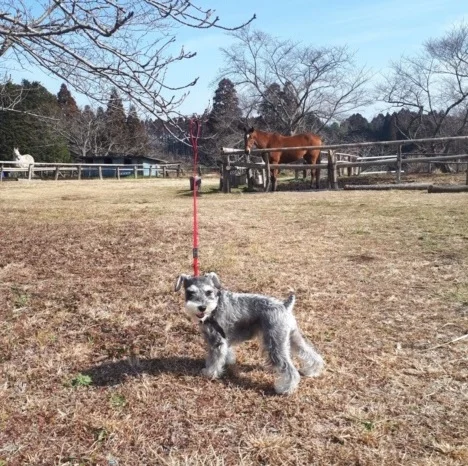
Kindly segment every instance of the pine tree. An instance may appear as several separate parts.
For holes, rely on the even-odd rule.
[[[282,89],[278,83],[273,83],[266,89],[259,107],[259,111],[263,125],[268,131],[276,131],[285,134],[293,134],[296,129],[296,115],[299,105],[294,88],[291,82],[286,82]]]
[[[108,150],[109,153],[120,154],[124,152],[125,141],[126,119],[125,111],[123,105],[122,100],[118,94],[117,90],[114,88],[111,93],[105,114],[105,120],[106,130],[105,134]]]
[[[227,79],[222,79],[218,84],[213,101],[213,107],[208,118],[207,126],[210,134],[217,134],[221,136],[227,135],[239,130],[242,112],[239,106],[239,101],[235,87],[231,80]]]
[[[148,151],[148,136],[145,125],[139,118],[135,106],[130,106],[126,122],[126,145],[127,147],[126,152],[131,155],[145,155]]]
[[[242,138],[242,112],[239,106],[239,101],[234,84],[228,79],[222,79],[219,83],[214,95],[212,108],[208,115],[206,129],[203,133],[207,138],[202,145],[201,156],[204,161],[209,164],[213,163],[219,157],[219,148],[222,146],[232,146]]]
[[[31,153],[37,162],[63,162],[70,161],[70,156],[66,140],[55,128],[51,123],[60,115],[60,109],[56,96],[47,91],[44,87],[37,82],[31,82],[24,80],[21,85],[10,83],[6,86],[5,91],[14,94],[22,93],[22,99],[16,108],[20,113],[6,111],[0,113],[0,152],[7,159],[11,159],[13,155],[13,148],[18,147],[21,153]]]
[[[64,115],[68,119],[72,119],[77,117],[80,112],[76,102],[64,82],[61,86],[59,91],[57,95],[57,101]]]

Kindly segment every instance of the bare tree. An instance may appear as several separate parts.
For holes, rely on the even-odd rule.
[[[407,110],[396,113],[396,124],[400,132],[410,139],[420,137],[453,136],[467,134],[468,130],[468,24],[461,24],[440,38],[427,41],[419,53],[411,57],[402,57],[399,62],[391,64],[391,73],[378,85],[377,90],[380,99],[394,108],[401,108]],[[431,151],[447,153],[454,145],[449,143],[432,144]],[[425,151],[427,146],[418,149]]]
[[[67,139],[69,148],[75,159],[84,160],[87,156],[94,155],[102,155],[106,156],[116,146],[114,141],[104,140],[103,135],[105,132],[105,122],[104,118],[99,118],[91,107],[87,106],[80,112],[73,115],[69,118],[60,118],[53,126],[56,131]]]
[[[144,111],[158,117],[171,115],[184,98],[188,89],[195,84],[197,79],[177,85],[166,82],[166,72],[173,63],[193,57],[196,53],[182,49],[173,54],[175,37],[172,33],[174,25],[201,29],[214,28],[233,30],[244,25],[231,28],[221,24],[213,10],[200,7],[190,0],[48,0],[32,2],[25,0],[0,0],[0,56],[4,60],[14,60],[24,67],[38,66],[60,78],[76,90],[99,102],[108,96],[111,88],[116,88],[123,97],[137,105]],[[14,109],[14,102],[3,102],[1,109]]]
[[[305,46],[290,40],[281,40],[260,31],[245,28],[232,34],[238,41],[229,48],[222,49],[226,64],[220,71],[220,77],[230,77],[240,90],[248,95],[252,104],[257,112],[266,105],[275,113],[283,128],[289,133],[311,129],[318,131],[331,121],[341,118],[358,108],[368,103],[365,85],[369,78],[369,73],[363,68],[357,68],[354,63],[353,54],[345,47],[316,48],[311,46]],[[271,92],[277,84],[287,98],[278,99],[275,92]]]

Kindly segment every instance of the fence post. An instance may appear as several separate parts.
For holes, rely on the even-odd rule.
[[[466,184],[468,187],[468,160],[466,160],[467,164],[466,173]]]
[[[226,185],[226,193],[231,193],[231,168],[229,156],[227,156],[226,175],[225,179]]]
[[[55,176],[54,178],[57,182],[59,175],[59,167],[57,164],[55,171]]]
[[[221,190],[224,194],[225,192],[225,180],[224,182],[225,176],[225,161],[223,160],[221,168],[220,179],[220,192]]]
[[[33,164],[29,164],[28,169],[28,180],[30,181],[32,179],[33,169]]]
[[[119,180],[121,179],[120,174],[120,167],[117,167],[117,179]]]
[[[329,189],[334,189],[334,190],[338,189],[337,176],[337,168],[336,153],[334,150],[330,150],[329,149],[327,159],[328,157],[328,185]]]
[[[181,166],[179,163],[177,166],[177,178],[181,177],[180,176],[180,172]]]
[[[223,193],[229,193],[231,192],[230,185],[230,167],[228,167],[227,162],[223,162]]]
[[[267,153],[262,155],[264,156],[263,157],[265,162],[265,186],[264,191],[267,192],[269,191],[271,182],[271,175],[269,158],[269,154]]]
[[[3,180],[4,172],[3,174],[4,167],[3,163],[1,166],[0,164],[0,182],[4,181]]]
[[[401,178],[402,160],[402,156],[401,145],[398,145],[397,158],[397,165],[396,182],[397,184],[401,183]]]
[[[103,180],[102,167],[100,164],[98,168],[99,178],[101,180]]]
[[[137,174],[137,166],[135,165],[134,164],[133,169],[134,178],[137,179],[138,175]]]
[[[78,167],[78,180],[81,180],[82,178],[82,167],[80,164]]]

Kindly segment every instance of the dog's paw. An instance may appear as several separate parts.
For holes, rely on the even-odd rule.
[[[230,353],[227,357],[226,360],[226,364],[228,365],[232,365],[236,364],[236,355],[234,353]]]
[[[302,376],[307,377],[318,377],[323,371],[324,367],[324,363],[323,359],[319,356],[317,356],[315,360],[312,361],[308,364],[302,367],[299,372]]]
[[[210,379],[214,379],[219,378],[220,375],[218,373],[206,368],[204,368],[203,370],[202,368],[201,374],[205,377]]]
[[[300,376],[311,378],[320,376],[322,372],[322,368],[321,367],[317,368],[312,368],[308,367],[310,368],[301,368],[298,372],[302,375]]]

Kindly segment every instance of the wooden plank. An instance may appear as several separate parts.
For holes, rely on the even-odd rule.
[[[321,150],[354,148],[365,147],[401,145],[429,142],[456,141],[463,141],[468,140],[468,136],[456,136],[454,137],[428,138],[388,141],[365,142],[357,143],[335,144],[316,146],[306,146],[290,147],[286,148],[282,147],[278,148],[256,149],[251,149],[251,154],[264,153],[274,151],[294,150],[311,149],[317,149]],[[222,148],[222,152],[223,152],[229,149],[229,154],[245,154],[244,150],[237,150],[229,148]]]
[[[425,183],[420,184],[416,183],[404,183],[402,184],[392,184],[370,185],[345,185],[344,188],[346,190],[376,190],[374,191],[381,190],[426,190],[432,185]]]
[[[312,168],[321,168],[326,169],[329,165],[326,163],[322,163],[318,164],[271,164],[269,165],[271,169],[293,170],[297,170],[301,171],[305,170],[309,170]],[[245,168],[260,169],[265,168],[265,164],[240,162],[233,162],[232,166],[236,168]]]
[[[468,192],[468,185],[430,185],[428,188],[428,193],[451,193],[464,192]]]

